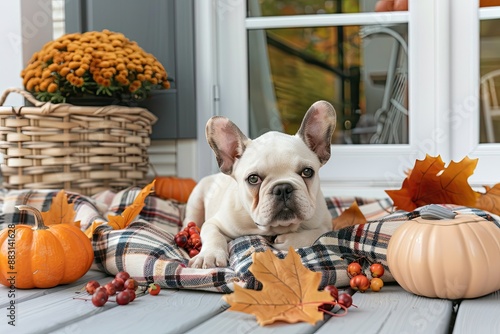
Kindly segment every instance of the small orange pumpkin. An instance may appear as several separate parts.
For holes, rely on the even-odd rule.
[[[155,179],[154,190],[155,188],[155,194],[161,198],[168,199],[173,199],[177,201],[182,203],[186,203],[192,191],[196,185],[196,181],[192,179],[188,178],[184,178],[161,176],[156,176]]]
[[[60,224],[48,226],[44,225],[41,214],[36,208],[26,205],[18,205],[18,209],[33,212],[35,219],[35,226],[21,224],[10,226],[0,231],[0,283],[8,287],[13,286],[20,289],[41,288],[50,288],[62,284],[69,284],[81,278],[91,267],[94,257],[93,249],[90,241],[87,237],[78,227],[68,224]]]
[[[393,10],[396,11],[408,11],[408,0],[394,0],[394,6]]]
[[[466,298],[476,298],[500,290],[500,229],[492,222],[475,215],[467,214],[459,214],[453,219],[438,220],[418,218],[406,222],[397,228],[389,242],[387,252],[387,260],[390,272],[398,283],[406,290],[415,294],[433,298],[457,299]]]
[[[394,9],[394,0],[379,0],[375,5],[375,11],[378,12],[382,12],[393,11]]]
[[[479,1],[480,7],[500,6],[500,0],[481,0]]]

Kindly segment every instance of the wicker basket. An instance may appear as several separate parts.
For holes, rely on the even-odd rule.
[[[1,167],[3,178],[3,187],[10,189],[64,189],[87,195],[92,195],[100,191],[108,189],[120,190],[132,186],[143,186],[147,182],[146,177],[149,167],[147,150],[149,146],[152,126],[158,118],[146,109],[111,105],[96,107],[77,106],[69,104],[56,104],[41,102],[24,90],[12,88],[5,91],[0,98],[0,152],[4,154],[4,162]],[[12,107],[2,106],[8,95],[14,92],[20,94],[35,106]]]

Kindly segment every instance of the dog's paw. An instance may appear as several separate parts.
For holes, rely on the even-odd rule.
[[[222,250],[214,251],[207,251],[203,252],[203,249],[199,254],[190,259],[188,266],[194,268],[201,268],[205,269],[207,268],[222,267],[226,267],[228,263],[228,253]]]
[[[306,247],[311,245],[315,241],[315,237],[311,238],[308,233],[304,233],[290,232],[292,233],[287,233],[279,235],[275,238],[274,243],[274,247],[280,250],[288,250],[290,247],[295,248]]]

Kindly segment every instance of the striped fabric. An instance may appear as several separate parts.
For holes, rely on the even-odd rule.
[[[124,269],[142,284],[155,281],[165,288],[190,289],[228,293],[234,291],[234,284],[253,289],[260,289],[261,285],[248,270],[252,262],[252,253],[271,249],[279,257],[284,257],[286,253],[274,249],[270,241],[262,236],[245,236],[229,242],[230,259],[229,266],[224,268],[200,269],[188,268],[189,255],[176,245],[173,239],[181,224],[184,207],[175,202],[162,200],[153,196],[148,196],[144,209],[136,219],[125,230],[112,230],[108,225],[103,225],[96,229],[92,240],[95,256],[94,267],[112,275]],[[386,272],[383,278],[386,283],[394,280],[387,267],[386,252],[388,243],[396,228],[408,220],[419,216],[421,208],[411,212],[391,212],[392,204],[389,199],[377,200],[369,200],[349,198],[325,198],[333,218],[349,207],[355,200],[369,221],[365,224],[353,226],[324,234],[310,247],[296,249],[304,265],[314,271],[322,272],[321,288],[328,284],[334,284],[340,288],[349,285],[349,278],[346,273],[348,263],[357,258],[363,257],[372,262],[380,262],[385,266]],[[140,189],[132,188],[115,194],[106,192],[90,198],[76,194],[69,194],[69,201],[75,204],[75,209],[84,229],[96,218],[105,221],[108,214],[118,214],[133,200]],[[14,205],[24,203],[41,208],[45,211],[57,191],[3,191],[0,198],[1,215],[0,227],[11,222],[20,223],[30,223],[32,218],[14,212]],[[500,226],[500,218],[480,210],[447,205],[456,212],[476,214]]]

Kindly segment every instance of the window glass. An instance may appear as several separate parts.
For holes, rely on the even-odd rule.
[[[255,137],[269,130],[283,131],[292,134],[296,132],[307,108],[316,100],[328,100],[337,110],[337,128],[333,140],[334,144],[408,144],[408,23],[385,25],[358,25],[323,27],[304,27],[276,29],[257,29],[248,31],[250,122],[250,135]],[[249,13],[264,13],[268,15],[289,15],[293,9],[297,13],[306,13],[311,10],[333,10],[333,4],[329,1],[272,1],[264,0],[259,2],[260,7],[249,1]],[[351,12],[359,12],[361,8],[358,1],[341,1]]]
[[[257,13],[250,11],[248,16],[273,16],[296,15],[327,14],[342,13],[352,13],[380,11],[408,10],[408,0],[258,0],[261,8],[261,12]]]
[[[492,19],[490,20],[482,20],[480,23],[480,67],[481,83],[480,87],[481,95],[480,132],[480,143],[500,143],[500,137],[500,52],[500,19]]]

